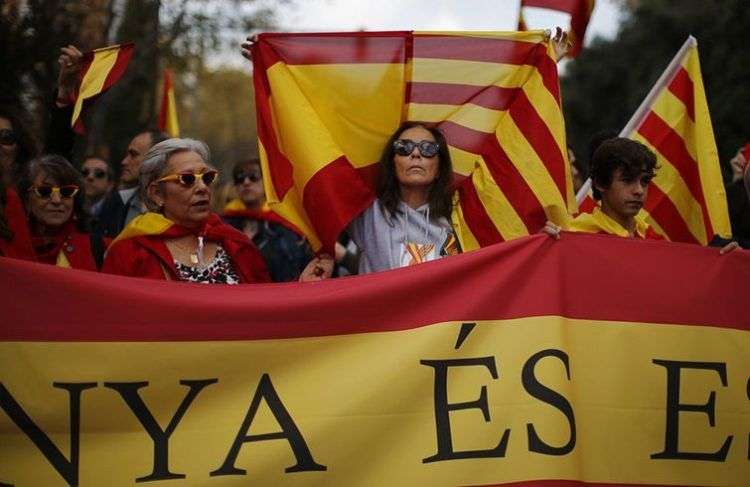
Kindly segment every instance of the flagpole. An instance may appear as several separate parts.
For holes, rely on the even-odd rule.
[[[642,102],[631,118],[621,131],[618,137],[627,137],[634,129],[640,125],[644,118],[648,113],[655,99],[665,86],[667,86],[673,79],[687,51],[697,45],[697,41],[691,34],[675,55],[671,61]],[[576,196],[577,204],[580,205],[588,193],[591,189],[591,180],[589,177],[582,186]]]

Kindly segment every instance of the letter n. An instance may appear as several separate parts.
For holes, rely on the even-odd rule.
[[[235,468],[236,460],[243,443],[282,439],[288,441],[298,463],[285,469],[285,473],[309,471],[326,471],[328,467],[316,463],[312,456],[309,448],[295,423],[281,401],[274,387],[268,374],[263,374],[245,418],[224,462],[220,468],[210,473],[210,476],[229,475],[245,475],[247,470]],[[262,400],[264,399],[282,429],[280,432],[251,435],[247,433],[254,419]]]
[[[96,387],[98,383],[62,383],[54,382],[53,387],[67,390],[69,395],[70,427],[70,460],[68,460],[49,438],[33,421],[26,413],[1,382],[0,385],[0,406],[10,418],[28,437],[36,446],[55,469],[63,478],[69,486],[74,487],[78,485],[79,467],[80,413],[80,402],[82,391]]]

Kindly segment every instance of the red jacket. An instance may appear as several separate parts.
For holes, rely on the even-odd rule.
[[[91,238],[89,234],[80,232],[76,227],[74,222],[70,220],[64,225],[59,234],[52,238],[40,237],[32,237],[37,259],[40,262],[58,266],[84,270],[98,271],[91,244]],[[102,243],[106,247],[110,239],[104,239]]]
[[[158,279],[178,280],[173,259],[166,245],[165,240],[192,233],[176,224],[158,233],[115,240],[109,248],[101,272],[128,276]],[[257,249],[247,236],[221,221],[217,215],[211,214],[201,234],[208,240],[219,243],[229,255],[235,270],[243,283],[257,283],[270,282],[271,280],[262,257]]]
[[[10,240],[0,239],[0,255],[15,258],[29,260],[36,260],[36,256],[32,246],[28,223],[24,209],[20,199],[13,189],[6,189],[6,196],[5,217],[9,227],[14,235]]]

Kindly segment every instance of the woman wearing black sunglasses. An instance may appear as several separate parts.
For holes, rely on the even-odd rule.
[[[81,178],[79,173],[64,157],[52,154],[39,157],[30,161],[25,167],[20,180],[18,188],[23,197],[28,216],[34,250],[39,261],[63,267],[96,271],[101,261],[104,243],[92,239],[87,231],[87,217],[83,209],[83,202],[80,190]]]
[[[450,222],[452,207],[452,166],[446,140],[439,130],[418,122],[406,122],[400,126],[387,142],[380,160],[380,168],[376,202],[355,219],[349,227],[349,233],[360,250],[359,273],[366,273],[397,268],[416,264],[461,252]]]

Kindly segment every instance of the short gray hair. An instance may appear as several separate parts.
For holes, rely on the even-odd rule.
[[[163,175],[167,167],[169,158],[173,155],[180,152],[195,152],[200,156],[206,164],[210,165],[210,151],[207,145],[203,141],[187,138],[183,139],[179,138],[171,138],[156,144],[149,149],[145,156],[140,168],[140,188],[142,201],[150,211],[159,211],[159,206],[148,197],[148,187]]]

